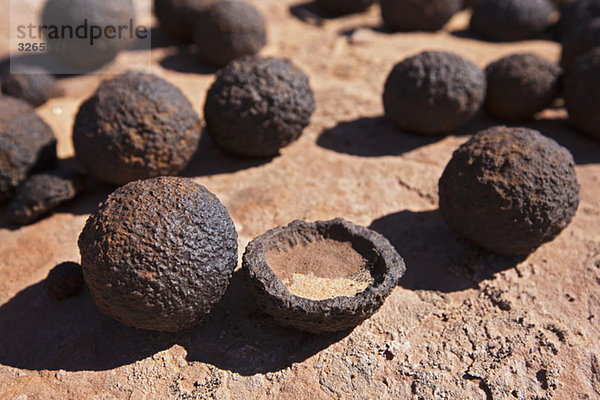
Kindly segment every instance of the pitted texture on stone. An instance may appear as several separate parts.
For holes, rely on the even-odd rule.
[[[596,18],[588,21],[572,29],[564,35],[562,41],[561,66],[567,70],[573,66],[577,59],[595,48],[600,48],[600,17]]]
[[[500,126],[481,131],[456,150],[439,181],[439,205],[441,214],[448,224],[473,242],[490,251],[509,256],[526,256],[544,243],[553,239],[569,224],[576,212],[579,202],[579,189],[572,156],[569,151],[538,132],[527,128],[512,128]]]
[[[27,177],[30,173],[51,168],[56,162],[56,138],[51,128],[38,116],[30,105],[21,100],[3,95],[0,99],[0,203],[4,202],[12,196],[15,190]]]
[[[485,108],[491,114],[497,117],[513,121],[526,120],[532,118],[534,114],[550,106],[558,94],[559,78],[562,70],[555,64],[530,53],[522,53],[504,57],[492,63],[486,68],[487,86],[487,94],[485,102]]]
[[[234,0],[220,0],[212,4],[199,14],[196,20],[194,37],[199,56],[204,61],[219,66],[223,66],[240,57],[256,54],[264,47],[267,41],[264,17],[252,6],[244,1]]]
[[[474,8],[469,30],[487,40],[496,41],[515,41],[531,39],[537,37],[552,25],[557,16],[555,6],[548,0],[483,0]]]
[[[182,178],[162,177],[127,184],[113,192],[89,218],[79,238],[79,245],[84,275],[93,297],[100,310],[127,325],[143,329],[163,331],[178,331],[192,326],[208,314],[225,293],[237,262],[237,234],[233,223],[226,209],[215,196],[204,187]]]
[[[440,29],[449,21],[451,17],[463,7],[463,0],[381,0],[381,9],[383,21],[386,28],[391,31],[435,31]]]
[[[390,73],[385,84],[383,99],[386,116],[397,128],[425,135],[438,135],[447,133],[467,123],[477,112],[483,103],[486,89],[485,74],[478,66],[456,54],[438,51],[426,51],[398,63]]]
[[[405,267],[403,260],[386,238],[373,231],[341,219],[311,223],[295,221],[285,227],[275,228],[256,238],[248,244],[243,259],[243,269],[249,282],[249,286],[261,308],[281,324],[315,333],[344,330],[358,325],[378,310],[392,291],[404,273]],[[340,296],[324,300],[313,300],[292,295],[284,284],[275,274],[265,259],[265,253],[272,248],[285,248],[317,240],[327,238],[342,241],[350,241],[355,249],[362,254],[370,268],[375,281],[364,290],[353,297]]]
[[[15,195],[10,202],[7,208],[7,213],[9,221],[16,224],[23,225],[33,222],[60,205],[76,197],[83,189],[83,177],[65,170],[55,170],[34,175],[25,181],[17,190]]]
[[[570,123],[582,132],[593,138],[600,139],[600,57],[600,49],[596,49],[578,59],[571,69],[567,73],[564,88],[564,96],[567,110],[568,110]]]
[[[73,140],[77,159],[94,175],[104,181],[119,185],[135,180],[164,175],[176,175],[187,165],[197,149],[201,132],[201,121],[191,104],[179,89],[171,84],[153,75],[133,74],[121,76],[102,82],[96,93],[82,105],[77,115],[73,131]]]
[[[194,27],[196,23],[196,19],[199,13],[216,0],[154,0],[154,11],[162,29],[173,38],[183,43],[191,42],[193,38]]]
[[[208,92],[204,110],[208,132],[219,147],[234,154],[258,157],[275,156],[279,150],[297,139],[308,124],[315,107],[314,96],[307,76],[289,61],[285,59],[250,56],[235,61],[217,73],[216,80]]]
[[[2,93],[24,100],[33,106],[37,107],[47,102],[50,98],[60,96],[65,92],[59,87],[55,78],[42,68],[31,66],[21,66],[12,68],[12,73],[3,76],[1,80]]]
[[[366,10],[370,6],[375,3],[375,0],[316,0],[317,6],[323,11],[329,14],[336,15],[341,15],[359,12]]]
[[[83,289],[84,281],[81,265],[73,262],[64,262],[53,268],[49,273],[44,282],[44,288],[48,296],[57,300],[62,300],[79,295]]]

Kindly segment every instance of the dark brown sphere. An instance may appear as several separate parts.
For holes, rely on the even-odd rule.
[[[137,74],[127,74],[103,81],[94,95],[82,104],[76,117],[73,133],[73,141],[77,159],[96,177],[109,183],[119,185],[135,180],[164,175],[176,175],[185,168],[197,149],[201,132],[201,121],[190,102],[177,87],[153,75]]]
[[[280,149],[298,139],[304,129],[308,125],[315,106],[314,98],[308,77],[288,60],[276,58],[265,58],[258,56],[248,56],[235,61],[218,72],[215,81],[208,92],[204,109],[208,133],[218,146],[228,152],[238,155],[254,157],[268,157],[277,155]]]
[[[170,36],[176,40],[185,43],[193,42],[194,32],[194,28],[198,14],[204,10],[209,5],[218,0],[154,0],[154,12],[159,22],[161,28]]]
[[[569,224],[576,212],[579,202],[579,187],[574,167],[575,163],[570,152],[552,140],[531,129],[500,126],[481,131],[455,151],[439,182],[439,210],[448,225],[473,242],[490,251],[508,256],[525,256],[556,236]]]
[[[391,31],[435,31],[441,29],[450,19],[455,13],[461,10],[464,4],[462,0],[380,0],[382,17],[385,27]]]
[[[360,12],[365,10],[373,4],[374,4],[376,0],[315,0],[317,7],[324,12],[331,15],[341,15]]]
[[[52,269],[49,273],[44,282],[44,288],[48,296],[56,300],[62,300],[79,295],[83,289],[84,281],[81,265],[74,262],[63,262]]]
[[[22,65],[22,66],[13,67],[10,74],[4,75],[1,80],[2,93],[13,97],[22,99],[35,107],[41,106],[51,98],[63,95],[64,91],[59,86],[56,79],[44,69],[39,67],[29,66]]]
[[[600,139],[600,49],[596,49],[579,58],[567,73],[564,86],[564,97],[569,116],[569,120],[571,124],[583,133],[593,138]]]
[[[396,64],[387,79],[384,90],[383,101],[386,117],[399,129],[424,135],[437,135],[446,134],[470,121],[483,104],[486,90],[485,74],[478,66],[456,54],[439,51],[426,51]]]
[[[557,35],[562,39],[571,31],[578,28],[593,19],[600,17],[600,0],[574,0],[567,4],[561,12],[561,17],[557,24]]]
[[[486,111],[496,117],[511,121],[519,121],[533,118],[534,114],[551,105],[558,93],[561,70],[557,65],[533,54],[524,53],[506,56],[492,63],[486,68],[487,86],[487,94],[485,104]]]
[[[554,22],[557,16],[555,6],[548,0],[482,0],[474,8],[469,28],[472,32],[486,40],[497,41],[515,41],[532,39],[538,36],[549,28]]]
[[[194,37],[198,53],[202,61],[218,66],[224,66],[235,59],[245,56],[257,54],[265,45],[267,41],[264,17],[252,6],[244,1],[236,0],[221,0],[211,4],[201,12],[196,20]]]
[[[562,50],[560,64],[566,71],[576,62],[577,58],[587,53],[593,49],[600,47],[600,17],[592,19],[572,29],[564,35],[562,42]]]
[[[131,327],[161,331],[178,331],[193,326],[209,313],[225,292],[238,261],[237,236],[234,225],[226,209],[217,198],[204,187],[186,179],[173,177],[160,177],[127,184],[113,192],[88,219],[78,241],[85,280],[97,305],[102,312]]]

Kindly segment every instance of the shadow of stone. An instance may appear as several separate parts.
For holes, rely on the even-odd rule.
[[[437,210],[432,211],[416,212],[406,210],[385,216],[372,222],[370,228],[384,235],[395,247],[401,256],[405,259],[407,270],[399,285],[405,288],[413,290],[431,290],[443,292],[455,292],[477,287],[478,283],[485,279],[490,279],[498,272],[515,267],[521,260],[507,258],[490,253],[472,244],[458,235],[446,224]]]
[[[190,47],[180,47],[176,53],[164,57],[159,63],[163,68],[182,73],[195,74],[210,75],[216,73],[219,68],[211,65],[203,64],[198,55],[193,53],[190,49]]]

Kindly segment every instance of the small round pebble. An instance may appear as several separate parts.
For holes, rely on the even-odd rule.
[[[455,151],[439,182],[439,209],[442,216],[449,225],[465,237],[489,251],[508,256],[526,256],[541,245],[553,239],[569,224],[576,212],[579,202],[579,186],[574,168],[575,164],[570,152],[552,140],[531,129],[499,126],[487,129],[478,133]]]
[[[24,66],[13,67],[11,73],[2,77],[1,82],[2,93],[17,98],[24,100],[35,107],[45,104],[50,98],[62,96],[64,92],[60,87],[56,79],[44,69],[40,67],[22,65]]]
[[[399,129],[424,135],[439,135],[448,133],[470,121],[483,104],[486,90],[485,74],[478,66],[456,54],[439,51],[426,51],[396,64],[386,80],[383,99],[386,118]]]
[[[537,37],[549,28],[555,21],[558,15],[555,6],[548,0],[483,0],[474,8],[469,28],[472,32],[486,40],[495,41],[515,41],[531,39]]]
[[[24,182],[17,190],[15,196],[11,199],[6,212],[9,222],[20,225],[30,224],[60,205],[76,197],[83,189],[83,177],[69,171],[63,170],[54,170],[33,175]]]
[[[311,116],[315,108],[314,96],[307,76],[287,59],[248,56],[235,61],[218,72],[215,81],[208,92],[204,109],[208,132],[217,145],[226,151],[238,155],[254,157],[268,157],[277,155],[279,150],[299,138],[304,128],[309,124]]]
[[[487,92],[485,107],[490,114],[496,117],[512,121],[517,121],[531,119],[538,112],[551,105],[558,93],[559,81],[561,70],[557,65],[531,53],[523,53],[506,56],[492,63],[486,68],[487,84]]]
[[[170,36],[174,39],[183,43],[188,43],[193,41],[194,26],[196,22],[197,15],[209,5],[218,0],[154,0],[154,8],[155,14],[159,22],[161,28]]]
[[[244,1],[236,0],[221,0],[212,4],[199,13],[196,20],[194,37],[198,53],[202,61],[218,66],[224,66],[233,60],[243,56],[256,54],[265,46],[267,38],[264,18],[254,7]]]
[[[562,50],[560,64],[566,71],[572,66],[578,57],[583,55],[595,48],[600,47],[600,17],[592,19],[574,28],[564,35],[562,42]]]
[[[384,24],[389,31],[435,31],[441,29],[450,19],[456,12],[460,11],[463,6],[463,0],[381,0],[381,11]]]
[[[82,291],[84,283],[84,279],[81,265],[74,262],[63,262],[52,269],[45,280],[43,285],[48,296],[56,300],[62,300],[79,295]]]
[[[596,49],[577,59],[575,63],[566,75],[564,87],[564,97],[569,116],[569,120],[571,124],[583,133],[595,139],[600,139],[600,49]]]
[[[317,7],[324,12],[331,15],[342,15],[361,12],[365,10],[373,4],[375,3],[375,0],[315,0]]]
[[[113,192],[88,219],[78,241],[85,280],[100,311],[133,328],[162,331],[178,331],[193,326],[208,314],[224,295],[238,261],[236,230],[227,210],[215,195],[202,186],[186,179],[174,177],[161,177],[129,183]]]
[[[94,176],[108,183],[119,185],[135,180],[164,175],[175,175],[184,169],[196,151],[201,133],[201,121],[190,102],[177,87],[154,75],[140,74],[125,74],[102,82],[94,95],[82,104],[76,117],[73,132],[73,140],[76,157]]]

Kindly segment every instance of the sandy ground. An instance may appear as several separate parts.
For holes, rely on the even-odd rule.
[[[495,45],[473,39],[464,30],[469,13],[458,14],[441,33],[388,34],[381,31],[378,8],[360,15],[322,21],[322,26],[293,15],[306,16],[307,7],[289,0],[253,0],[268,21],[269,43],[262,54],[289,57],[310,76],[318,107],[302,138],[269,161],[247,161],[223,155],[204,134],[198,153],[184,175],[208,187],[226,204],[240,234],[240,252],[253,237],[296,219],[316,220],[342,217],[385,233],[408,263],[408,273],[378,313],[351,332],[314,336],[280,327],[259,312],[237,271],[222,303],[203,324],[187,332],[170,335],[128,329],[98,312],[88,293],[62,303],[48,299],[41,284],[49,270],[59,262],[79,259],[76,241],[88,215],[113,188],[97,184],[81,198],[38,223],[18,229],[0,228],[0,399],[206,399],[486,399],[599,399],[600,393],[600,145],[570,131],[563,109],[547,110],[532,125],[570,149],[576,158],[582,201],[573,223],[555,240],[520,262],[485,253],[461,239],[444,224],[437,210],[437,181],[455,148],[477,130],[498,123],[482,116],[451,136],[431,139],[396,132],[382,118],[381,94],[384,80],[395,62],[425,49],[446,49],[462,55],[482,66],[510,52],[529,51],[557,61],[560,46],[548,40]],[[201,114],[205,94],[215,71],[198,63],[187,49],[178,49],[155,29],[152,72],[180,87]],[[53,127],[59,139],[58,150],[64,164],[72,165],[71,126],[79,105],[93,92],[102,76],[80,76],[61,80],[68,94],[39,108],[39,114]],[[0,55],[8,53],[7,27],[1,27]],[[118,61],[126,65],[137,59],[136,50],[122,54]]]

